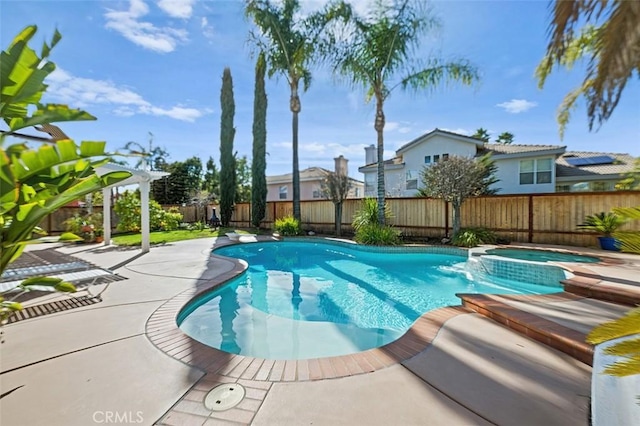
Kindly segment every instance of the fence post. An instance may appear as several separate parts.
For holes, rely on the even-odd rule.
[[[448,237],[449,235],[449,203],[446,201],[444,201],[445,207],[445,237]]]
[[[528,205],[529,210],[528,215],[528,243],[532,243],[533,241],[533,225],[534,221],[533,206],[533,196],[529,193],[528,200]]]

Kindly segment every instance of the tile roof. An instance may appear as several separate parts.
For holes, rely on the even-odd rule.
[[[568,151],[556,160],[556,177],[575,177],[599,175],[625,174],[630,172],[634,169],[635,158],[628,154],[624,153],[583,152],[579,151]],[[574,166],[565,161],[569,158],[583,158],[600,156],[607,155],[614,158],[613,164],[603,164],[578,166]]]
[[[503,155],[524,153],[542,151],[566,149],[566,146],[550,145],[536,145],[514,144],[484,144],[484,146],[479,153],[481,155],[490,152],[496,155]]]
[[[469,142],[481,145],[482,141],[476,138],[470,136],[436,128],[435,129],[420,136],[405,144],[396,150],[398,154],[412,146],[422,143],[426,139],[432,136],[432,135],[441,134],[452,136],[465,139]]]
[[[333,171],[325,169],[321,167],[310,167],[299,171],[300,181],[308,180],[323,179],[330,173]],[[267,176],[267,183],[282,182],[289,182],[293,180],[293,173],[287,173],[287,174]],[[351,181],[360,182],[359,181],[350,177]]]

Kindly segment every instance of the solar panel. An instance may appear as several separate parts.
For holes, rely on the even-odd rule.
[[[616,158],[606,155],[601,156],[583,157],[565,158],[565,160],[568,164],[579,167],[581,166],[596,165],[613,164]]]

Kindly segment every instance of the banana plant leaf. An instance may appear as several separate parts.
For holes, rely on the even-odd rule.
[[[82,110],[69,108],[65,105],[53,104],[44,105],[40,104],[41,98],[47,87],[44,81],[55,69],[55,63],[46,60],[52,48],[61,40],[60,32],[55,32],[50,45],[45,42],[39,58],[36,52],[27,45],[37,31],[37,27],[33,25],[27,27],[15,37],[8,49],[0,53],[0,85],[2,89],[0,93],[0,115],[8,125],[11,132],[24,128],[36,125],[55,122],[89,120],[96,120],[94,116]],[[29,115],[29,106],[36,106],[33,114]]]

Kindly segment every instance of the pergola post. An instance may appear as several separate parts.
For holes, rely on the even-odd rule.
[[[119,165],[111,163],[107,163],[95,169],[100,177],[110,172],[123,171],[130,173],[131,177],[103,189],[104,205],[103,209],[104,238],[105,244],[109,244],[111,236],[111,223],[110,188],[117,186],[139,185],[141,206],[141,221],[142,253],[147,253],[150,249],[150,223],[149,204],[150,182],[170,174],[166,172],[142,170],[135,170]]]
[[[141,243],[142,253],[147,253],[150,249],[150,231],[149,208],[149,195],[150,187],[149,180],[143,178],[140,182],[141,206],[141,225],[142,241]]]
[[[110,244],[111,234],[111,187],[102,189],[103,201],[103,232],[104,244],[105,246]]]

